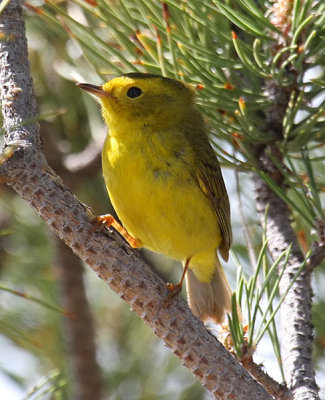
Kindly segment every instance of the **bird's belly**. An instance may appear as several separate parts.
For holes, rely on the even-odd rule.
[[[130,234],[141,242],[143,246],[155,251],[166,255],[177,260],[182,260],[212,248],[217,249],[221,241],[220,233],[217,218],[206,197],[194,180],[189,177],[179,176],[170,171],[158,173],[151,170],[133,168],[135,169],[117,169],[104,172],[108,192],[115,210],[121,221]]]

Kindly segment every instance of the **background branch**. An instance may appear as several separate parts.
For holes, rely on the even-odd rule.
[[[62,307],[69,313],[64,319],[64,330],[67,349],[67,353],[71,383],[69,398],[76,400],[101,400],[101,387],[102,387],[100,370],[96,361],[95,335],[92,317],[86,296],[83,278],[83,267],[79,258],[55,235],[54,239],[56,259],[55,263]]]
[[[304,269],[293,285],[286,297],[281,307],[281,317],[283,330],[282,341],[282,357],[287,385],[291,390],[294,399],[319,399],[312,357],[313,335],[313,328],[311,320],[311,301],[312,295],[310,270]],[[291,213],[287,206],[260,177],[254,176],[256,205],[262,225],[266,222],[266,234],[269,241],[269,249],[273,259],[276,260],[282,252],[288,249],[292,244],[292,252],[280,284],[280,293],[284,293],[303,262],[304,257],[299,247],[296,236],[291,226]],[[270,162],[270,168],[274,173],[275,167],[269,159],[263,166],[264,170]]]

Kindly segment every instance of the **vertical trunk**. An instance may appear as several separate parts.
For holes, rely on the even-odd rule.
[[[286,382],[292,394],[294,400],[319,399],[312,357],[313,335],[313,328],[311,320],[311,302],[312,298],[311,279],[309,270],[305,269],[295,282],[287,295],[281,307],[281,317],[283,332],[281,339],[283,365],[285,373]],[[292,252],[280,285],[280,294],[284,293],[303,261],[304,257],[299,247],[296,236],[291,226],[291,214],[288,207],[267,185],[260,177],[255,176],[255,189],[257,209],[263,227],[267,212],[267,234],[270,252],[274,260],[292,244]]]

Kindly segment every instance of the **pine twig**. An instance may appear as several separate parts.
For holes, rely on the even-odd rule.
[[[319,238],[318,242],[314,243],[313,249],[313,253],[308,261],[307,266],[308,270],[311,271],[311,272],[325,260],[325,223],[324,221],[319,219],[315,221],[316,229],[318,238]]]
[[[307,263],[307,267],[310,272],[311,272],[323,262],[325,258],[325,247],[323,246],[317,246],[309,259]]]
[[[257,381],[261,383],[266,390],[275,398],[278,400],[291,400],[292,397],[288,389],[285,385],[280,384],[263,371],[261,365],[259,365],[254,362],[252,357],[243,358],[241,361],[243,365],[254,377]]]

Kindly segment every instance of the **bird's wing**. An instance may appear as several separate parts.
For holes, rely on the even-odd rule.
[[[217,216],[220,230],[223,239],[219,247],[219,251],[223,259],[227,261],[229,257],[229,251],[232,241],[232,234],[230,218],[230,207],[229,200],[219,163],[213,150],[209,144],[203,147],[205,152],[204,156],[201,154],[198,155],[198,168],[195,173],[197,181],[201,189],[209,199],[211,205]]]
[[[230,219],[230,207],[228,195],[226,189],[219,164],[218,162],[213,165],[205,164],[197,174],[197,179],[201,189],[207,196],[217,216],[220,230],[223,239],[219,247],[219,251],[223,259],[227,261],[229,257],[229,251],[232,241],[232,235]]]
[[[227,261],[229,257],[229,251],[232,241],[232,236],[230,216],[230,207],[228,195],[226,189],[222,175],[220,166],[215,153],[209,141],[203,119],[200,113],[196,110],[192,110],[188,117],[188,121],[184,125],[184,134],[191,150],[194,161],[190,163],[192,171],[192,175],[204,194],[206,195],[217,217],[222,237],[222,241],[219,247],[219,251],[223,259]],[[194,130],[188,128],[189,125],[196,128]]]

